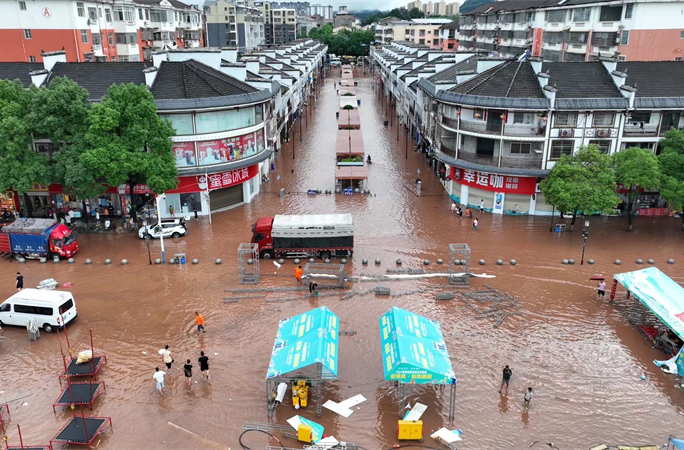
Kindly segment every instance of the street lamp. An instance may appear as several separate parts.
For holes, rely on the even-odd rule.
[[[162,263],[165,264],[165,253],[162,229],[161,224],[161,216],[160,201],[165,200],[166,196],[165,194],[155,196],[156,207],[157,209],[158,222],[157,226],[159,227],[160,231],[160,238],[162,258]]]
[[[149,264],[152,265],[151,255],[150,251],[149,240],[150,238],[148,229],[146,227],[143,229],[148,253]]]
[[[298,114],[299,115],[298,119],[300,122],[300,134],[299,139],[301,143],[302,140],[302,120],[301,116],[303,111],[300,107]]]
[[[581,265],[583,265],[587,238],[588,238],[588,231],[585,227],[582,232],[583,240],[583,248],[581,261]],[[584,222],[586,223],[584,224],[588,226],[588,222]]]

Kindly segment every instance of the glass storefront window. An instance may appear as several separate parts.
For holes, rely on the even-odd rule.
[[[232,130],[251,126],[256,124],[255,117],[255,107],[245,108],[230,110],[196,114],[196,120],[197,134],[204,134]]]
[[[168,119],[175,130],[177,135],[190,135],[194,134],[192,119],[192,114],[171,114],[167,115],[161,115],[162,118]]]

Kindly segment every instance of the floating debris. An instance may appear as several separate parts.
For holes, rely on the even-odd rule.
[[[508,316],[521,314],[519,302],[519,298],[507,292],[503,292],[488,285],[484,284],[485,289],[481,290],[461,292],[457,294],[460,300],[464,302],[468,308],[474,311],[477,319],[490,318],[495,319],[494,328],[498,328]]]
[[[378,295],[388,295],[388,297],[391,293],[391,291],[389,287],[383,286],[376,286],[374,289],[375,294]]]
[[[436,294],[435,299],[439,301],[449,300],[453,300],[455,297],[455,293],[451,292],[441,292]]]

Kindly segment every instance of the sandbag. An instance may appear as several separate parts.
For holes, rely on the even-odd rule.
[[[92,351],[90,350],[84,350],[86,351],[79,352],[78,355],[77,359],[76,364],[81,364],[89,362],[92,358]]]

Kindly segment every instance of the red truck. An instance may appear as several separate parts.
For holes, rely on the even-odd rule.
[[[29,259],[36,259],[42,257],[52,258],[56,256],[63,258],[70,258],[78,252],[79,248],[76,234],[63,224],[58,223],[52,219],[27,219],[25,220],[17,220],[9,224],[4,225],[0,230],[0,253],[8,253],[22,256]]]
[[[259,218],[252,228],[253,237],[250,242],[258,244],[260,258],[265,259],[285,257],[318,257],[325,259],[335,256],[350,256],[353,252],[354,231],[352,215],[348,214],[326,214],[322,215],[281,215]]]

